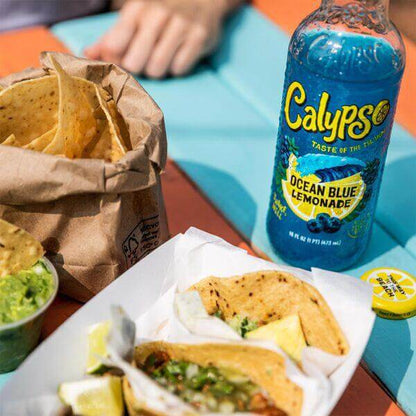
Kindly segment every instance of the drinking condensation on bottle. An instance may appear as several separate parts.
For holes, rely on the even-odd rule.
[[[400,84],[405,64],[404,46],[399,33],[388,17],[388,0],[323,0],[321,6],[299,25],[290,42],[283,95],[270,203],[267,219],[267,229],[271,245],[284,261],[303,268],[318,267],[334,270],[343,270],[355,263],[364,252],[370,237],[381,180],[391,133]]]

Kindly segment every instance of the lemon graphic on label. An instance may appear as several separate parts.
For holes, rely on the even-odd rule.
[[[331,217],[335,217],[341,220],[353,212],[361,200],[364,194],[366,186],[361,176],[361,166],[354,165],[329,168],[319,166],[314,173],[303,175],[298,170],[298,160],[293,153],[289,159],[289,165],[286,180],[282,179],[282,186],[283,194],[288,205],[295,215],[305,221],[308,221],[315,218],[320,214],[326,214]]]
[[[402,270],[395,268],[387,268],[383,267],[370,270],[363,275],[361,279],[370,283],[373,287],[373,308],[379,316],[390,319],[404,319],[416,315],[416,280],[414,276]]]

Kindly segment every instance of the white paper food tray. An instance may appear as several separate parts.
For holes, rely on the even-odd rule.
[[[110,318],[110,305],[121,305],[130,317],[139,322],[139,317],[149,311],[163,294],[176,284],[182,289],[189,287],[195,280],[211,275],[228,276],[259,270],[272,269],[285,269],[315,284],[328,303],[349,341],[351,350],[347,357],[330,376],[327,399],[323,399],[313,416],[328,415],[336,404],[347,386],[358,365],[369,338],[374,322],[375,316],[371,309],[372,290],[369,286],[357,279],[336,273],[320,271],[314,274],[296,269],[278,266],[252,256],[214,236],[192,228],[187,233],[178,235],[153,252],[129,270],[90,301],[63,324],[29,356],[16,373],[0,392],[0,415],[6,414],[4,409],[8,409],[7,416],[43,415],[48,416],[56,406],[56,392],[60,382],[78,380],[84,377],[87,351],[87,330],[90,325]],[[21,403],[16,409],[17,413],[13,413],[13,403]],[[142,330],[138,327],[138,335]]]

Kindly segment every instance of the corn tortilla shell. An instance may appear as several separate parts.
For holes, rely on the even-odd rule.
[[[41,244],[28,233],[16,226],[0,219],[0,278],[8,275],[17,273],[21,270],[27,269],[31,267],[45,254]]]
[[[228,278],[209,277],[202,280],[187,290],[198,290],[208,314],[213,314],[219,309],[222,313],[225,320],[229,320],[236,314],[264,325],[268,323],[296,313],[299,315],[307,344],[336,355],[346,355],[349,350],[349,345],[343,333],[325,300],[315,288],[290,274],[285,272],[267,270]]]

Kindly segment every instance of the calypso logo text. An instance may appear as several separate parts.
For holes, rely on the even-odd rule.
[[[367,104],[360,107],[356,105],[345,105],[333,112],[329,111],[328,107],[331,97],[328,92],[322,92],[318,108],[312,106],[307,104],[307,97],[305,89],[300,82],[295,81],[290,84],[287,90],[284,108],[285,119],[288,125],[292,130],[297,131],[303,128],[305,131],[317,133],[327,133],[323,136],[323,140],[328,143],[334,143],[337,139],[345,140],[347,136],[355,140],[362,140],[369,134],[373,126],[381,125],[385,120],[390,111],[390,104],[388,100],[381,100],[377,105]]]

